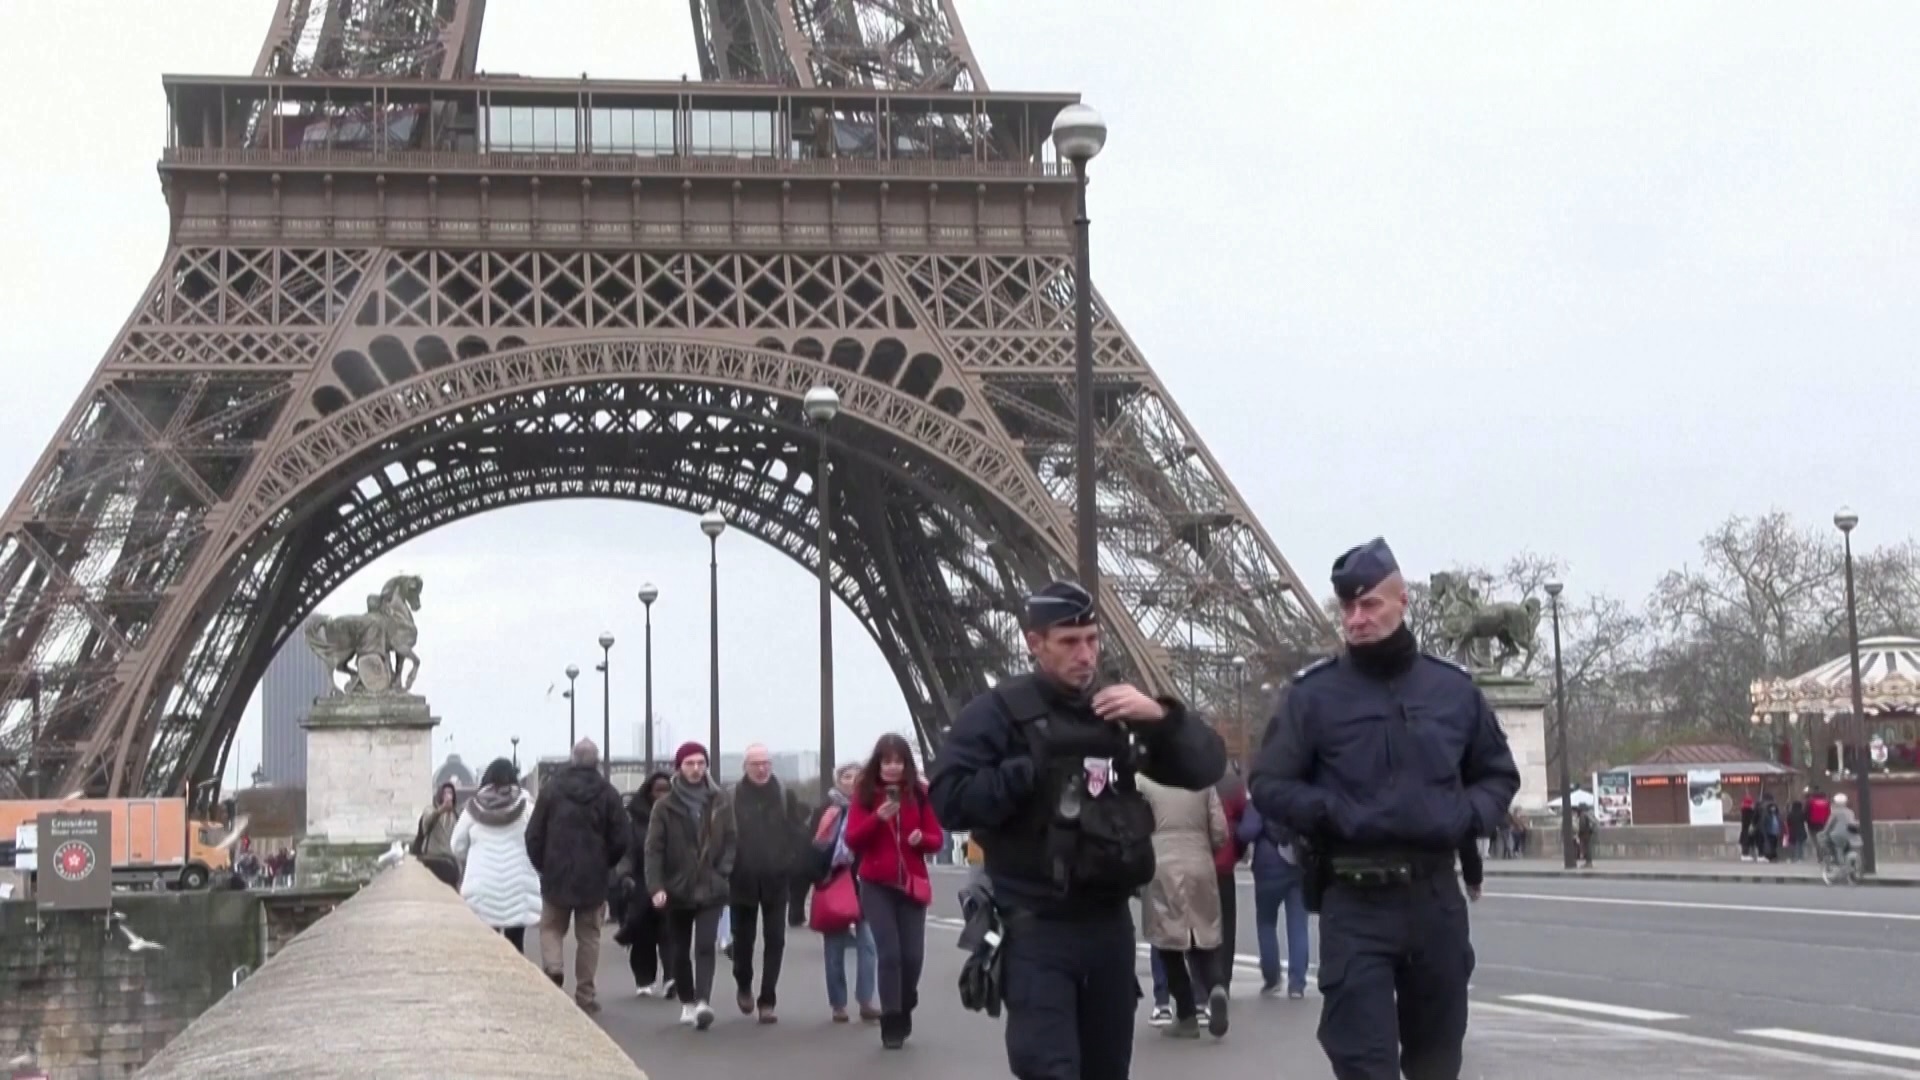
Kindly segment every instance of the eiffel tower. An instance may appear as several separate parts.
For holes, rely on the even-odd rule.
[[[280,0],[251,77],[165,77],[169,128],[159,167],[170,232],[166,258],[0,525],[0,793],[180,794],[220,778],[241,713],[268,660],[328,593],[376,556],[425,531],[497,507],[568,497],[626,498],[701,512],[710,509],[817,573],[815,463],[830,455],[831,587],[868,629],[895,673],[925,747],[934,747],[961,702],[1025,664],[1015,617],[1022,593],[1070,570],[1074,558],[1072,172],[1049,145],[1050,122],[1077,95],[990,92],[950,0],[691,0],[702,81],[645,82],[487,76],[474,69],[487,0]],[[1227,717],[1325,640],[1327,621],[1116,320],[1094,296],[1102,601],[1120,666]],[[800,401],[817,384],[837,390],[843,410],[824,432],[805,420]]]

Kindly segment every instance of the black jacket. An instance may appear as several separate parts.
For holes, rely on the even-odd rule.
[[[607,900],[609,870],[618,863],[626,847],[628,817],[616,789],[592,766],[569,766],[557,771],[542,789],[527,828],[526,842],[529,858],[540,878],[543,902],[575,910],[599,906]]]
[[[650,903],[653,892],[666,891],[671,907],[702,908],[727,904],[730,897],[729,879],[735,862],[736,836],[733,810],[729,795],[709,779],[710,792],[697,819],[682,792],[684,781],[676,776],[672,793],[654,804],[645,841],[643,864],[646,898],[640,901]]]
[[[760,895],[759,885],[786,882],[796,871],[801,844],[800,830],[803,812],[798,796],[775,777],[761,785],[744,779],[731,790],[736,837],[736,859],[730,876],[741,903]]]
[[[997,898],[1007,904],[1048,915],[1093,915],[1128,902],[1124,895],[1097,904],[1084,898],[1061,900],[1052,881],[1028,869],[1035,853],[1006,849],[1035,842],[1025,829],[1018,840],[990,835],[1046,811],[1035,804],[1041,798],[1031,749],[999,694],[989,691],[970,702],[957,717],[933,766],[929,794],[937,818],[947,829],[976,831],[986,855],[986,869]],[[1139,773],[1165,785],[1199,792],[1218,782],[1226,770],[1226,751],[1220,736],[1175,699],[1160,698],[1168,714],[1158,723],[1131,725],[1140,745]],[[1092,715],[1089,696],[1067,691],[1041,676],[1025,675],[1019,679],[1035,680],[1056,716],[1049,722],[1057,736],[1098,726],[1120,740],[1120,730]]]
[[[1387,678],[1361,670],[1345,653],[1297,673],[1269,728],[1250,780],[1251,798],[1262,814],[1326,845],[1333,852],[1383,849],[1452,853],[1470,837],[1490,836],[1506,817],[1520,780],[1506,737],[1485,698],[1465,669],[1424,653],[1412,653],[1406,666]]]

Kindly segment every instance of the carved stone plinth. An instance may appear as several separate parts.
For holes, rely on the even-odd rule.
[[[439,723],[422,696],[401,693],[355,694],[321,697],[303,726],[308,734],[307,832],[298,850],[297,885],[314,886],[364,882],[372,877],[377,859],[396,841],[411,842],[433,776],[431,730]]]
[[[1520,775],[1521,783],[1515,802],[1516,807],[1530,811],[1545,808],[1549,798],[1548,761],[1544,713],[1549,697],[1539,684],[1529,679],[1480,674],[1475,680],[1495,712],[1506,735]]]

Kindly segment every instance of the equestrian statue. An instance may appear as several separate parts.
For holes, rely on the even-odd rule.
[[[1542,606],[1538,598],[1530,596],[1522,602],[1483,602],[1470,582],[1462,575],[1441,571],[1430,578],[1430,594],[1438,624],[1440,646],[1460,665],[1481,674],[1499,674],[1510,661],[1533,655]],[[1496,642],[1501,647],[1498,656],[1488,655]]]
[[[306,623],[305,634],[309,647],[326,663],[329,670],[348,676],[344,694],[410,692],[421,663],[414,650],[418,634],[413,614],[421,605],[422,579],[415,575],[400,575],[387,581],[379,594],[367,596],[367,611],[365,615],[317,616]]]

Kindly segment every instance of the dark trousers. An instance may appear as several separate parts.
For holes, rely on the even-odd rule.
[[[525,945],[525,927],[521,926],[499,928],[499,931],[516,950],[524,955]]]
[[[1218,982],[1219,966],[1217,960],[1219,950],[1197,948],[1181,951],[1155,948],[1164,968],[1170,996],[1176,1016],[1183,1019],[1197,1016],[1197,1003],[1206,1001],[1215,985],[1224,985]]]
[[[1019,912],[1008,917],[1004,954],[1003,998],[1007,1013],[1005,1036],[1011,1074],[1018,1080],[1112,1080],[1129,1077],[1133,1048],[1133,1026],[1139,993],[1133,924],[1130,910],[1123,905],[1106,914],[1074,921],[1043,919]]]
[[[717,906],[698,908],[670,908],[668,914],[672,939],[673,973],[678,998],[684,1005],[710,1001],[716,961],[716,936],[722,907]]]
[[[629,943],[629,965],[637,988],[650,987],[661,974],[672,978],[673,966],[672,935],[667,923],[667,913],[652,907],[646,896],[634,896],[628,905],[624,933]]]
[[[1213,955],[1218,969],[1213,985],[1230,987],[1235,966],[1237,935],[1237,878],[1233,871],[1216,875],[1222,914],[1222,942]]]
[[[1364,889],[1336,883],[1326,892],[1321,910],[1319,986],[1324,1000],[1318,1038],[1340,1080],[1458,1080],[1468,1017],[1467,986],[1474,964],[1465,899],[1456,876],[1449,871],[1407,885]]]
[[[757,1000],[759,1006],[770,1008],[775,1007],[785,945],[788,880],[778,878],[735,889],[731,909],[732,953],[733,971],[738,993],[743,998],[753,997],[754,951],[757,936],[756,921],[764,918],[765,950],[761,987]]]
[[[790,927],[798,928],[806,925],[806,907],[811,888],[813,883],[804,875],[796,874],[788,882],[788,915],[787,922]]]
[[[860,888],[861,910],[874,939],[877,963],[878,988],[882,1012],[893,1014],[913,1011],[918,1001],[917,988],[924,962],[926,910],[898,889],[863,881]]]

